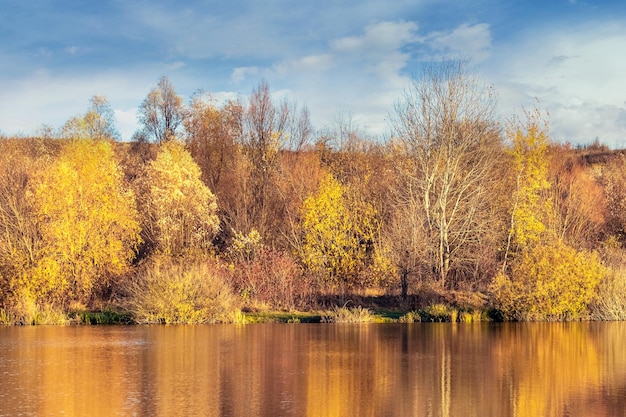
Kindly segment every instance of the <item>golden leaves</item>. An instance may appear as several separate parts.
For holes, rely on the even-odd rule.
[[[155,160],[148,163],[142,179],[142,205],[147,215],[143,222],[147,239],[157,250],[170,254],[177,254],[188,248],[208,248],[214,235],[219,229],[216,197],[202,181],[200,169],[182,143],[172,140],[162,144]]]
[[[94,288],[104,285],[108,275],[121,273],[132,259],[139,240],[139,222],[133,194],[124,187],[121,171],[115,158],[111,143],[105,141],[75,140],[66,144],[57,159],[47,168],[39,172],[33,179],[30,196],[38,219],[40,232],[44,243],[41,255],[34,272],[41,275],[43,280],[52,280],[56,273],[69,283],[70,295],[82,300],[88,299]],[[64,290],[62,286],[55,286],[57,291]]]
[[[328,174],[322,181],[317,194],[306,199],[303,204],[303,221],[304,243],[301,256],[305,265],[324,274],[331,283],[354,285],[360,272],[366,268],[369,262],[369,250],[375,239],[376,221],[376,211],[372,206],[355,198],[351,198],[346,192],[346,188],[337,181],[332,174]]]

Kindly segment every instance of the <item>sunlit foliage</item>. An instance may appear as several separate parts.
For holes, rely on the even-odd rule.
[[[492,288],[494,295],[495,306],[504,314],[505,318],[517,320],[558,320],[577,319],[585,316],[588,304],[593,300],[596,288],[605,272],[597,254],[583,251],[577,251],[559,241],[547,244],[539,244],[517,257],[512,263],[510,277],[500,274],[494,281]]]
[[[127,290],[129,297],[128,306],[136,323],[167,324],[200,324],[232,321],[237,308],[237,300],[232,291],[220,273],[220,266],[210,259],[194,259],[190,261],[161,256],[157,256],[151,261],[142,267],[135,282],[128,285]]]
[[[327,283],[341,287],[361,284],[358,280],[360,274],[367,266],[370,261],[373,242],[375,238],[376,224],[376,212],[369,204],[350,197],[345,187],[329,173],[321,182],[318,193],[305,200],[303,206],[303,238],[304,242],[301,255],[303,263],[309,268],[322,274]]]
[[[19,322],[29,321],[33,314],[24,314],[22,298],[29,298],[32,302],[33,294],[39,287],[39,283],[34,280],[24,279],[37,260],[43,244],[38,230],[35,212],[31,200],[26,196],[30,179],[35,171],[46,166],[48,158],[37,158],[37,152],[31,152],[39,147],[40,143],[22,140],[3,140],[0,155],[0,307],[8,310],[10,315]],[[34,312],[35,308],[34,303],[30,303]]]
[[[145,239],[151,250],[156,250],[166,254],[176,255],[190,249],[208,249],[211,245],[212,239],[219,228],[216,197],[202,181],[200,169],[182,143],[176,140],[171,140],[161,145],[155,160],[149,162],[141,179],[140,189],[142,193],[140,200],[144,218],[143,223]]]
[[[105,97],[95,95],[90,100],[90,106],[85,114],[73,117],[66,122],[61,131],[61,135],[66,138],[78,138],[105,139],[119,139],[120,135],[115,126],[115,116],[113,110]]]
[[[550,206],[550,201],[543,198],[543,192],[550,187],[548,180],[548,147],[549,143],[547,122],[543,119],[537,110],[535,113],[529,114],[526,125],[514,124],[509,127],[507,134],[512,143],[510,151],[515,179],[515,187],[512,202],[510,226],[506,257],[512,244],[517,247],[522,248],[538,243],[546,229],[546,223],[547,213]]]
[[[106,287],[108,278],[124,271],[133,257],[139,240],[139,227],[134,195],[123,186],[122,175],[110,142],[83,139],[68,142],[50,166],[37,173],[30,188],[30,196],[36,215],[43,243],[40,255],[32,271],[22,279],[38,282],[38,296],[50,294],[54,300],[65,302],[76,300],[88,302],[94,291]]]

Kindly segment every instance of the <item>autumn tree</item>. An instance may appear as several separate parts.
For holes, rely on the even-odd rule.
[[[23,279],[33,267],[41,250],[42,242],[37,226],[37,217],[30,200],[26,196],[29,183],[34,172],[42,167],[46,162],[29,152],[30,141],[25,139],[15,140],[1,139],[0,144],[1,149],[0,156],[0,308],[12,310],[22,297],[36,292],[38,283]]]
[[[562,217],[557,221],[551,221],[554,217],[567,216],[567,211],[555,211],[549,189],[551,184],[548,180],[549,157],[548,150],[549,139],[547,122],[538,110],[526,114],[527,122],[513,121],[506,130],[511,143],[510,152],[514,185],[510,213],[510,226],[505,248],[502,272],[496,276],[490,288],[494,305],[507,319],[524,320],[560,320],[578,318],[585,314],[587,307],[595,295],[595,290],[605,273],[597,254],[586,250],[576,250],[566,243],[561,229],[568,218]]]
[[[547,121],[543,118],[539,111],[527,113],[527,123],[512,120],[507,128],[507,136],[511,143],[509,153],[511,160],[514,185],[510,215],[509,227],[505,249],[502,270],[506,270],[509,256],[512,251],[529,247],[539,242],[546,231],[546,223],[551,204],[545,192],[550,186],[548,179],[548,166],[549,162],[548,149],[549,142]]]
[[[233,230],[252,230],[255,226],[250,226],[253,222],[246,217],[253,197],[247,187],[251,169],[242,148],[240,141],[242,133],[242,121],[244,106],[240,101],[229,101],[220,105],[210,94],[199,92],[192,97],[184,123],[186,133],[185,142],[189,151],[202,171],[202,180],[216,196],[220,203],[218,208],[222,227],[215,241],[223,250],[234,237]]]
[[[185,141],[190,152],[202,170],[202,179],[209,188],[215,192],[225,186],[232,186],[231,182],[233,179],[229,175],[238,153],[237,140],[241,137],[242,125],[242,113],[243,109],[241,103],[230,101],[220,107],[210,95],[202,92],[198,92],[192,97],[184,123],[186,134]]]
[[[606,202],[605,223],[602,232],[607,238],[611,236],[616,239],[622,248],[626,238],[626,155],[622,152],[618,152],[612,157],[604,161],[602,168],[597,170],[598,174],[598,179],[603,189]]]
[[[211,245],[212,239],[219,229],[216,198],[209,188],[202,182],[200,169],[182,143],[176,139],[161,144],[155,160],[149,162],[140,180],[140,202],[144,213],[143,228],[144,239],[150,250],[155,250],[168,255],[178,255],[192,249],[208,249]]]
[[[83,139],[68,142],[50,166],[37,173],[32,182],[29,193],[38,221],[38,225],[44,244],[35,266],[31,272],[31,279],[40,280],[50,291],[51,300],[63,303],[70,301],[89,302],[95,291],[106,289],[109,278],[124,271],[133,257],[139,240],[139,225],[134,196],[124,185],[122,173],[119,167],[110,142]]]
[[[393,206],[390,202],[390,191],[395,180],[394,167],[397,163],[384,145],[372,137],[355,122],[350,115],[340,114],[335,123],[324,130],[315,145],[315,152],[323,169],[329,171],[346,189],[348,201],[353,204],[371,207],[376,216],[377,227],[369,249],[370,257],[368,266],[359,279],[369,285],[386,286],[392,282],[396,269],[391,258],[392,252],[389,240],[383,238],[382,233],[390,219]]]
[[[574,247],[591,249],[596,246],[604,229],[607,216],[607,199],[603,190],[600,178],[596,178],[592,168],[574,151],[568,145],[554,145],[550,146],[549,153],[548,179],[551,185],[550,190],[551,209],[548,219],[548,227],[554,230],[558,237]]]
[[[162,76],[159,80],[156,87],[151,90],[139,107],[138,122],[143,125],[143,134],[153,138],[158,143],[162,143],[171,139],[177,135],[177,131],[183,121],[185,113],[185,107],[182,99],[176,92],[172,83],[166,76]],[[142,136],[142,132],[139,132],[139,136]]]
[[[90,98],[90,105],[87,111],[84,115],[75,116],[67,121],[62,128],[62,136],[66,138],[72,138],[93,139],[98,140],[103,139],[120,140],[120,135],[116,128],[116,124],[114,112],[106,98],[102,96],[95,95]]]
[[[421,78],[413,80],[400,102],[396,105],[392,120],[394,138],[398,140],[407,159],[402,172],[403,178],[396,202],[406,214],[415,219],[409,223],[422,230],[405,230],[411,236],[423,236],[422,247],[407,247],[408,252],[424,252],[423,271],[430,274],[441,288],[448,286],[453,275],[462,280],[466,270],[476,267],[475,249],[487,235],[494,232],[490,209],[490,188],[496,177],[496,166],[501,150],[499,130],[494,120],[495,99],[490,89],[482,84],[480,80],[466,70],[465,63],[454,61],[436,64],[428,68]]]
[[[286,201],[288,197],[281,194],[277,184],[281,175],[281,158],[290,143],[296,149],[308,140],[308,135],[311,131],[306,110],[299,112],[285,100],[278,104],[271,97],[269,85],[264,80],[254,89],[245,106],[240,141],[247,163],[249,175],[241,201],[245,204],[245,210],[238,210],[238,218],[234,223],[238,223],[237,231],[249,232],[253,228],[259,231],[265,240],[272,245],[284,235]]]
[[[376,229],[376,213],[370,205],[351,198],[347,189],[329,173],[321,182],[318,192],[304,201],[302,219],[303,242],[300,255],[305,266],[321,274],[328,285],[343,290],[348,288],[362,286],[359,277],[371,261]]]
[[[605,273],[604,267],[596,253],[582,250],[578,251],[558,240],[546,243],[540,242],[518,254],[511,265],[510,278],[503,274],[497,276],[492,287],[494,305],[503,315],[506,320],[564,320],[579,319],[586,314],[589,303],[594,299],[597,287]]]

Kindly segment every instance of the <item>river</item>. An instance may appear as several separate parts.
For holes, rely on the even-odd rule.
[[[411,416],[625,416],[626,408],[626,323],[420,323],[412,324],[274,324],[182,326],[64,326],[0,327],[0,416]]]

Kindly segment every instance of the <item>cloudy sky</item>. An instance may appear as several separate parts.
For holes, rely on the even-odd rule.
[[[232,0],[228,1],[122,0],[0,0],[0,131],[6,135],[35,133],[42,124],[58,127],[71,117],[85,111],[91,95],[105,95],[115,110],[119,130],[127,140],[137,128],[135,110],[162,74],[169,77],[179,94],[187,98],[198,88],[212,93],[219,99],[248,95],[262,78],[268,81],[273,92],[308,106],[316,129],[333,124],[340,115],[350,115],[354,122],[373,135],[386,135],[386,117],[413,75],[419,74],[424,63],[438,58],[456,56],[469,57],[478,74],[497,91],[500,112],[504,118],[539,100],[539,107],[549,112],[553,139],[587,144],[597,138],[613,147],[626,147],[626,2],[619,0],[410,0]]]

